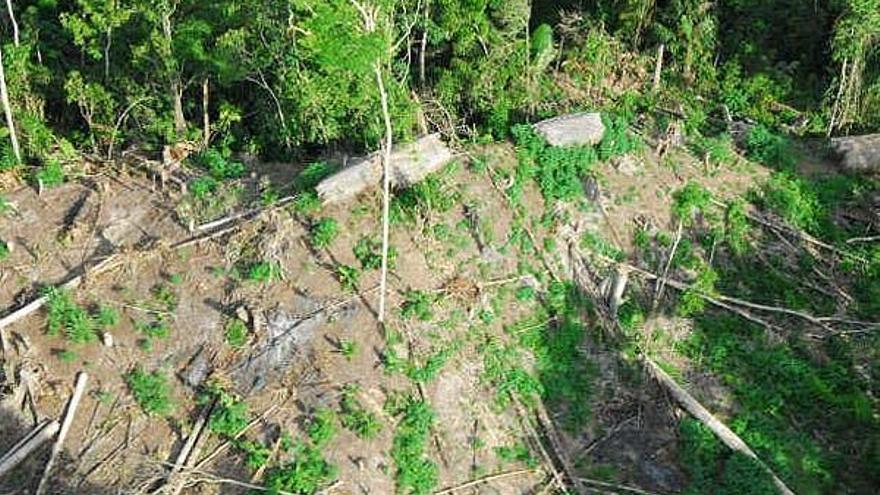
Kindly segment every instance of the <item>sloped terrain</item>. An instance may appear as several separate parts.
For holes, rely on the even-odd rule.
[[[593,316],[594,304],[571,284],[570,232],[576,232],[579,249],[596,255],[597,268],[614,259],[701,283],[698,256],[715,256],[681,234],[683,190],[731,202],[770,172],[734,154],[732,166],[720,167],[677,147],[661,158],[645,143],[589,163],[590,169],[546,182],[549,159],[529,153],[544,146],[519,135],[517,147],[504,143],[466,147],[449,167],[412,188],[397,192],[392,208],[392,266],[386,323],[377,323],[380,198],[372,192],[346,204],[321,209],[306,189],[281,207],[265,200],[259,212],[205,231],[187,232],[176,195],[151,191],[150,183],[136,176],[99,177],[53,189],[41,196],[26,187],[7,195],[16,208],[0,225],[0,238],[13,240],[12,254],[2,263],[2,300],[9,313],[39,294],[38,287],[57,284],[111,254],[112,264],[74,290],[55,292],[42,310],[6,328],[4,445],[8,449],[38,418],[60,416],[78,370],[92,377],[67,441],[54,488],[58,493],[149,493],[160,489],[200,414],[212,412],[193,465],[182,472],[186,493],[247,493],[246,482],[283,493],[429,493],[447,486],[456,493],[544,493],[571,483],[581,492],[707,493],[732,486],[698,470],[731,469],[720,444],[683,414],[642,370],[636,355],[652,355],[722,419],[768,420],[742,394],[743,378],[727,357],[703,357],[715,349],[708,316],[694,318],[680,306],[694,302],[670,288],[658,299],[656,285],[634,276],[619,314],[628,338],[609,334]],[[766,462],[791,482],[810,459],[801,449],[826,448],[813,440],[795,439]],[[2,483],[7,491],[34,483],[43,467],[38,455]],[[687,228],[697,228],[713,216],[706,198],[696,208]],[[773,360],[778,351],[755,340],[738,343]],[[92,314],[93,328],[78,331],[69,313]],[[811,435],[797,426],[806,418],[774,416],[769,420]],[[578,181],[563,202],[548,201],[574,176]],[[739,473],[759,479],[761,470],[745,462]],[[739,424],[738,433],[767,431]],[[725,233],[745,243],[748,232]],[[321,172],[316,164],[297,179]],[[817,470],[837,469],[818,459]],[[827,447],[841,441],[832,430]],[[721,310],[723,322],[736,317]]]

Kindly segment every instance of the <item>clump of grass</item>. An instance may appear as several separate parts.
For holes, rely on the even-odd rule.
[[[622,261],[625,257],[624,252],[609,241],[600,236],[597,232],[587,231],[581,236],[581,247],[595,252],[598,254],[617,261]]]
[[[136,401],[144,412],[151,416],[167,416],[173,409],[173,402],[171,398],[171,389],[166,376],[160,372],[156,371],[148,373],[139,368],[136,368],[126,376],[126,382]]]
[[[225,330],[225,339],[228,345],[234,348],[241,348],[247,343],[248,335],[248,330],[246,324],[242,321],[238,319],[232,319],[227,324]]]
[[[435,414],[427,402],[410,397],[404,400],[400,405],[391,405],[392,413],[401,417],[396,429],[390,454],[396,466],[395,481],[399,492],[414,495],[427,495],[433,492],[438,482],[438,467],[427,456],[431,428],[435,420]]]
[[[722,165],[729,165],[734,163],[736,159],[736,155],[733,148],[733,143],[729,134],[721,134],[716,136],[698,136],[692,139],[689,145],[692,152],[706,161],[710,163]]]
[[[314,223],[310,229],[312,247],[319,250],[329,247],[338,236],[339,232],[339,226],[337,221],[332,218],[323,218]]]
[[[44,290],[44,294],[47,299],[46,305],[48,312],[48,335],[56,335],[63,331],[68,340],[74,343],[81,344],[89,343],[97,340],[98,336],[97,330],[98,326],[93,317],[82,307],[73,301],[70,292],[61,288],[49,287]]]
[[[4,240],[0,239],[0,261],[4,261],[11,254],[11,250],[8,244]]]
[[[58,159],[53,158],[49,160],[34,173],[33,179],[44,187],[51,188],[63,184],[66,179],[66,174],[62,165]]]
[[[282,270],[279,264],[277,263],[265,261],[261,261],[250,264],[246,269],[246,273],[245,277],[248,281],[260,283],[266,283],[279,280],[282,278]]]
[[[374,438],[381,429],[381,424],[378,418],[374,413],[370,412],[358,401],[357,396],[359,389],[358,385],[348,384],[343,390],[340,406],[339,418],[343,426],[354,433],[360,438],[369,439]]]
[[[359,347],[357,342],[353,340],[344,339],[339,341],[339,351],[346,359],[350,361],[357,355],[359,351]]]
[[[423,321],[429,321],[434,317],[432,309],[436,299],[434,296],[425,292],[416,290],[411,290],[406,292],[405,296],[405,300],[401,308],[401,316],[405,319],[417,319]]]
[[[159,319],[154,321],[146,322],[140,322],[136,324],[136,328],[148,339],[165,339],[169,337],[171,333],[171,327],[163,320]]]

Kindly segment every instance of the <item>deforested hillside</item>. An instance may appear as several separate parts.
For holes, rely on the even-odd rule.
[[[880,108],[880,2],[869,0],[826,2],[753,1],[591,2],[348,0],[292,1],[80,0],[7,3],[2,16],[0,94],[5,117],[0,150],[0,492],[21,494],[594,494],[872,494],[880,484],[880,340],[880,197],[877,188]]]

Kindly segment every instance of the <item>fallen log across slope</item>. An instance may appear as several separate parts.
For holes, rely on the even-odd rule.
[[[439,170],[453,158],[452,150],[442,141],[440,134],[435,133],[421,137],[415,141],[394,147],[390,159],[390,180],[393,187],[406,187],[421,181],[430,174]],[[383,173],[383,153],[379,151],[354,160],[351,164],[319,183],[315,189],[324,204],[338,203],[354,197],[363,192],[381,185]]]

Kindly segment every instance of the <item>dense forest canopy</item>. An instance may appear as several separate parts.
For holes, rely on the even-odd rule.
[[[675,107],[688,117],[691,132],[702,132],[708,118],[722,116],[725,105],[734,118],[744,118],[806,134],[842,134],[872,130],[880,126],[880,1],[844,0],[805,2],[790,0],[655,1],[651,0],[532,2],[525,0],[313,0],[203,2],[187,0],[42,0],[9,2],[3,16],[3,56],[12,107],[29,164],[39,164],[57,154],[60,141],[98,153],[119,152],[125,144],[154,145],[196,138],[204,132],[203,115],[207,111],[215,145],[270,155],[288,155],[330,145],[377,147],[382,127],[372,67],[378,61],[387,77],[395,133],[404,139],[428,127],[467,136],[506,135],[511,124],[572,109],[596,107],[629,94],[641,94],[633,105],[656,108]],[[662,89],[655,93],[640,91],[653,67],[659,46],[663,45]],[[15,161],[8,143],[3,154],[7,168]]]

